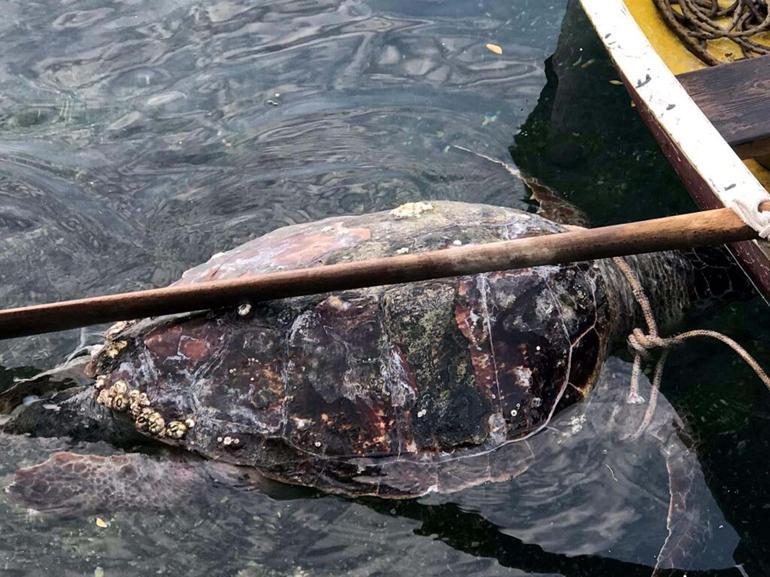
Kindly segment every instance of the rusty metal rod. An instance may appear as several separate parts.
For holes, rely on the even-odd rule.
[[[692,248],[754,239],[758,236],[731,209],[723,208],[632,223],[446,249],[424,253],[394,256],[301,269],[276,272],[235,279],[101,296],[4,310],[0,311],[0,339],[4,339],[122,320],[230,306],[245,300],[259,301],[373,286],[394,284],[486,272],[566,263],[665,250]],[[770,210],[770,201],[762,204],[761,210]]]

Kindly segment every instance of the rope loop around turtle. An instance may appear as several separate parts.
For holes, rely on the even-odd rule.
[[[728,345],[755,373],[770,391],[770,378],[754,357],[733,339],[717,331],[702,329],[683,332],[670,337],[660,337],[658,330],[658,326],[653,313],[651,304],[637,275],[622,257],[614,257],[613,261],[626,279],[643,314],[647,328],[646,333],[639,327],[633,329],[628,338],[629,347],[634,354],[634,360],[628,398],[628,403],[641,404],[644,400],[639,393],[639,381],[642,370],[642,361],[651,359],[651,351],[658,350],[662,351],[655,366],[649,403],[642,422],[632,437],[636,438],[645,430],[652,420],[655,410],[665,364],[671,349],[682,344],[689,339],[700,337],[713,338]]]

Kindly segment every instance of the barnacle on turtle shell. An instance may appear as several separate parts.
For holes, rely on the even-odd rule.
[[[114,342],[108,341],[104,349],[104,352],[109,358],[114,359],[118,356],[123,349],[125,349],[128,344],[128,342],[124,340],[115,341]]]
[[[121,394],[114,394],[110,406],[113,410],[121,412],[126,410],[129,406],[129,399],[125,395]]]
[[[179,439],[183,438],[187,431],[187,427],[185,423],[176,420],[169,423],[165,430],[165,436],[174,439]]]
[[[148,430],[151,434],[161,436],[165,429],[165,421],[161,415],[156,411],[152,411],[148,417]]]
[[[130,391],[128,395],[129,403],[129,409],[132,416],[136,419],[141,413],[143,409],[149,407],[150,405],[149,399],[146,394],[138,390],[135,389]]]
[[[114,391],[111,387],[104,389],[100,390],[95,401],[99,404],[107,407],[111,407],[113,399],[115,395]]]
[[[139,412],[139,413],[135,419],[135,423],[137,430],[141,431],[145,431],[149,429],[150,421],[150,416],[156,413],[148,407],[143,407]]]

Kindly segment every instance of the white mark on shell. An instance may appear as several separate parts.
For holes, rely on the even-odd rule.
[[[532,382],[532,372],[531,368],[516,366],[513,371],[515,380],[517,385],[528,390],[531,386]]]
[[[490,440],[495,444],[503,443],[507,437],[507,425],[503,416],[499,413],[494,413],[489,416],[488,421]]]
[[[385,390],[389,394],[394,407],[401,407],[413,401],[416,397],[416,393],[409,383],[408,369],[405,365],[401,356],[395,347],[391,347],[389,354],[381,360],[381,373]]]
[[[427,212],[434,210],[434,205],[428,202],[420,201],[418,202],[414,202],[406,203],[392,210],[390,214],[397,219],[416,218]]]
[[[347,310],[351,307],[350,303],[343,300],[337,296],[334,295],[326,299],[326,303],[330,306],[337,310],[341,310],[343,311]]]
[[[308,419],[301,418],[295,417],[291,417],[294,422],[296,427],[301,430],[306,428],[306,427],[312,423],[312,420]]]

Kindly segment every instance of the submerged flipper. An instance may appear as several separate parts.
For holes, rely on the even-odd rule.
[[[661,442],[661,450],[665,458],[669,477],[669,506],[666,524],[668,533],[657,558],[653,577],[660,575],[662,570],[686,568],[693,553],[701,550],[711,534],[711,528],[702,509],[703,496],[698,493],[706,486],[702,471],[695,457],[674,432],[666,439],[654,434]]]
[[[83,455],[62,451],[53,455],[43,463],[16,471],[14,482],[6,490],[17,500],[26,506],[39,512],[67,516],[82,515],[90,512],[129,509],[165,509],[189,502],[200,503],[214,485],[223,484],[234,486],[259,484],[263,480],[255,471],[218,463],[195,460],[177,461],[157,460],[147,455],[136,453],[110,456]]]
[[[626,397],[631,379],[632,365],[613,357],[606,361],[600,384],[588,401],[590,419],[615,433],[629,453],[637,450],[636,444],[643,438],[651,439],[664,459],[668,476],[668,509],[666,519],[667,532],[657,556],[653,576],[666,575],[672,570],[693,569],[708,543],[713,542],[711,516],[708,509],[713,500],[709,492],[702,469],[682,421],[674,409],[662,394],[658,397],[652,414],[647,416],[648,404],[630,404]],[[643,399],[652,399],[652,385],[643,374],[639,381],[639,393]]]

